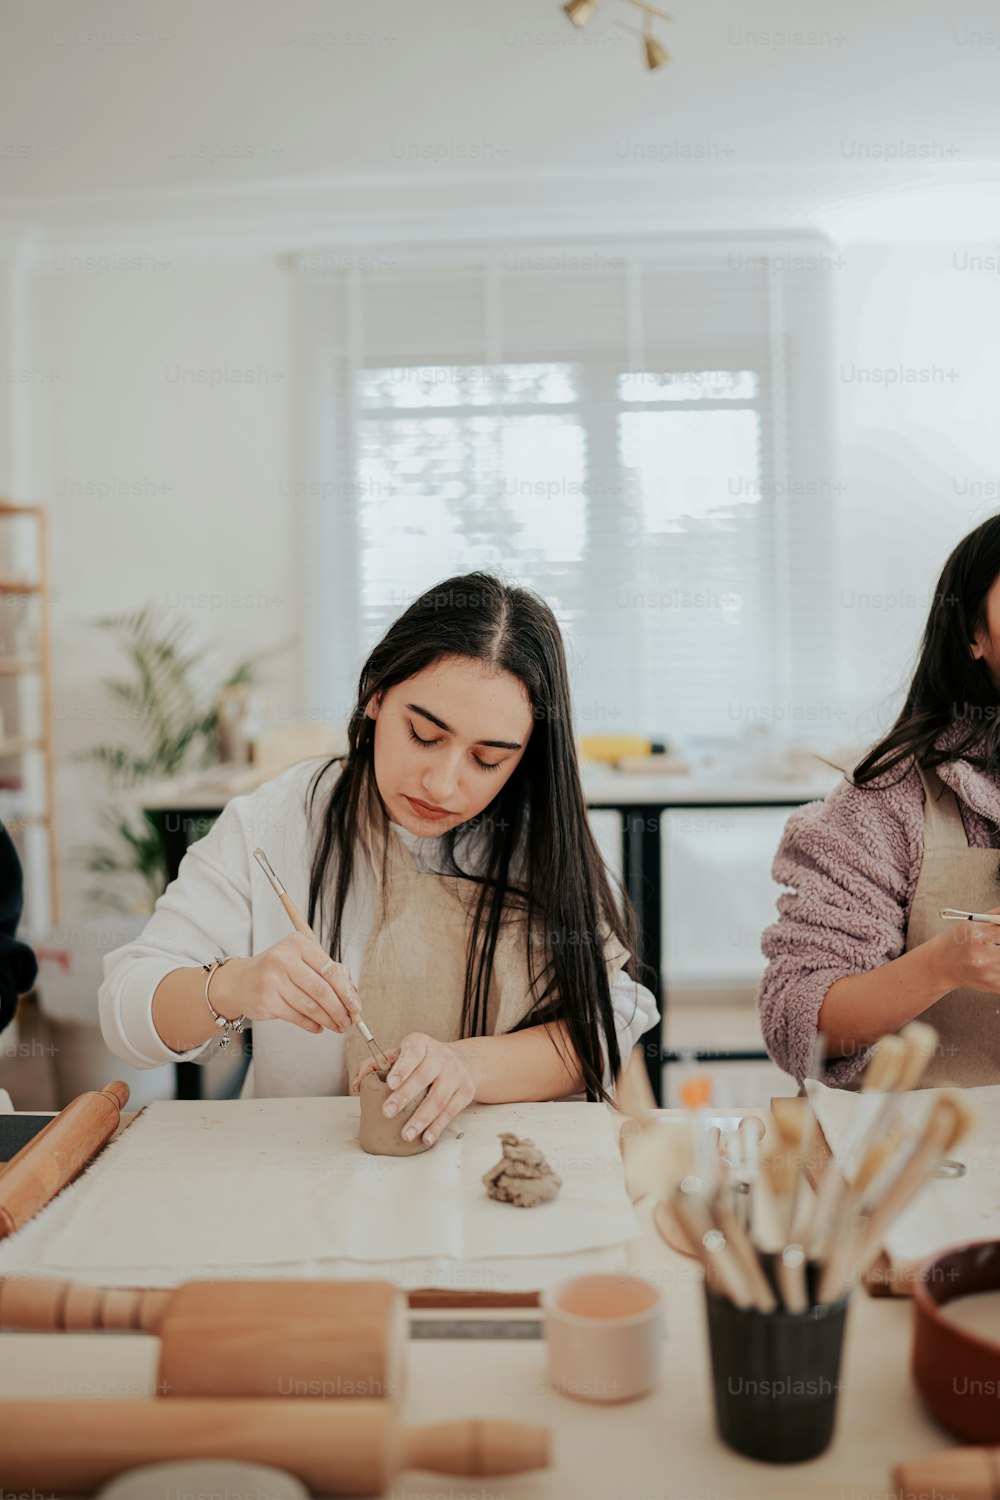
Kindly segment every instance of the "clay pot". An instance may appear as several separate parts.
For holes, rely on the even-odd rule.
[[[987,1444],[997,1442],[998,1405],[996,1392],[1000,1391],[1000,1341],[993,1340],[985,1330],[980,1336],[947,1317],[946,1303],[963,1296],[1000,1290],[1000,1240],[977,1242],[949,1249],[925,1262],[912,1290],[915,1309],[912,1370],[914,1379],[932,1413],[944,1425],[968,1442]]]
[[[361,1148],[368,1153],[395,1156],[406,1156],[418,1154],[432,1148],[420,1137],[410,1142],[403,1140],[401,1130],[426,1096],[426,1089],[413,1101],[396,1115],[390,1118],[383,1115],[382,1107],[392,1090],[376,1073],[369,1073],[362,1082],[360,1092],[361,1115],[359,1136]]]

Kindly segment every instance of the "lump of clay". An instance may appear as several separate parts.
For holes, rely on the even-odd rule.
[[[508,1202],[520,1207],[530,1207],[555,1198],[562,1183],[560,1176],[553,1171],[543,1154],[529,1138],[521,1139],[508,1131],[500,1135],[503,1153],[502,1159],[482,1176],[488,1196],[498,1201]]]

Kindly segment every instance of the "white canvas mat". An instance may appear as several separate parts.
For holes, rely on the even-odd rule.
[[[601,1265],[624,1263],[624,1244],[640,1231],[625,1189],[614,1121],[603,1105],[566,1103],[470,1106],[431,1152],[407,1159],[370,1157],[357,1142],[358,1102],[354,1097],[226,1101],[162,1101],[149,1105],[81,1178],[24,1230],[0,1246],[0,1273],[10,1273],[28,1254],[33,1271],[106,1272],[116,1284],[173,1284],[189,1276],[316,1264],[332,1275],[334,1262],[350,1262],[352,1275],[401,1273],[407,1285],[476,1286],[469,1261],[481,1263],[484,1286],[522,1289],[532,1260],[551,1272],[527,1280],[529,1287],[551,1280],[552,1258],[580,1255]],[[488,1199],[480,1176],[500,1155],[499,1131],[508,1129],[534,1139],[564,1180],[556,1201],[526,1211]]]
[[[950,1246],[1000,1236],[1000,1085],[962,1090],[962,1096],[979,1114],[979,1123],[956,1149],[954,1156],[966,1165],[965,1175],[957,1178],[932,1178],[914,1200],[894,1222],[886,1237],[885,1247],[893,1263],[908,1266]],[[865,1095],[834,1089],[810,1080],[807,1090],[829,1145],[837,1156],[843,1156],[857,1117],[867,1106]],[[898,1107],[910,1127],[918,1130],[939,1090],[927,1089],[898,1096]]]

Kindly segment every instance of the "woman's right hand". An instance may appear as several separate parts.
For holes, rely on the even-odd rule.
[[[948,929],[929,941],[936,948],[935,958],[947,992],[952,989],[965,988],[984,993],[1000,993],[1000,925],[968,921],[948,922]],[[991,909],[989,914],[1000,914],[999,907]]]
[[[295,931],[252,958],[231,958],[212,978],[209,995],[215,1010],[229,1020],[243,1014],[249,1020],[283,1020],[315,1035],[326,1029],[345,1033],[353,1023],[354,1014],[360,1011],[360,999],[346,966],[334,961],[315,939]]]

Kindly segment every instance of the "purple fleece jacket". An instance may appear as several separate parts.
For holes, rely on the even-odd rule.
[[[805,805],[790,816],[772,867],[773,878],[788,889],[776,900],[780,919],[763,931],[761,947],[769,962],[756,997],[765,1041],[772,1058],[801,1083],[809,1065],[820,1007],[827,990],[840,977],[867,972],[899,956],[904,951],[908,916],[923,860],[923,785],[913,764],[904,774],[899,768],[861,789],[845,779],[824,801]],[[983,848],[1000,847],[1000,778],[959,759],[936,767],[940,779],[956,793],[969,845]],[[832,1063],[823,1075],[826,1083],[843,1087],[862,1069],[871,1053],[868,1049]]]

